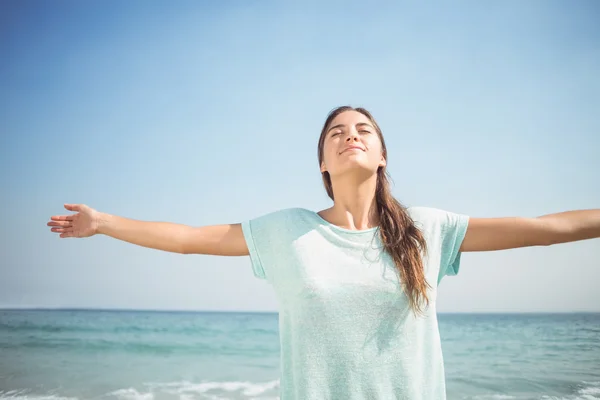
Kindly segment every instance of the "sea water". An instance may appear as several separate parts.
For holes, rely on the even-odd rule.
[[[164,399],[278,399],[279,360],[278,315],[274,313],[194,312],[83,310],[0,310],[0,399],[125,399],[159,400]],[[570,314],[442,314],[438,315],[447,380],[447,399],[480,399],[551,400],[600,399],[600,313]]]

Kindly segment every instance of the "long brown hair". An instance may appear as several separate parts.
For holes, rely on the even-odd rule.
[[[379,218],[379,231],[384,250],[392,257],[411,308],[416,313],[422,313],[422,304],[429,305],[427,289],[431,287],[425,279],[421,250],[424,255],[427,250],[426,241],[403,205],[392,196],[389,181],[389,175],[385,167],[380,166],[377,172],[376,197],[377,214]],[[323,164],[323,150],[327,129],[335,117],[346,111],[353,111],[360,112],[368,118],[375,129],[381,142],[383,155],[387,162],[387,152],[385,142],[380,128],[373,117],[366,109],[359,107],[342,106],[335,109],[330,112],[324,124],[318,144],[318,157],[319,165]],[[330,176],[327,171],[322,173],[323,182],[328,195],[334,201],[334,195]]]

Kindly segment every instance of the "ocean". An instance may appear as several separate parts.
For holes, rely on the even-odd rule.
[[[279,367],[278,318],[276,313],[193,312],[91,310],[0,310],[0,399],[37,400],[88,399],[160,400],[165,399],[278,399]],[[445,363],[448,399],[585,400],[600,399],[600,313],[567,314],[438,314]]]

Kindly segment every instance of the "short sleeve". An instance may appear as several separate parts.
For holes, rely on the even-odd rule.
[[[276,263],[283,246],[286,242],[286,233],[288,224],[286,222],[288,210],[280,210],[253,219],[247,220],[242,222],[242,230],[249,252],[252,269],[255,277],[269,281],[272,281],[273,272],[269,269]]]
[[[465,237],[467,231],[469,219],[466,215],[443,211],[440,217],[441,248],[440,267],[438,278],[438,284],[445,275],[457,275],[459,270],[461,259],[460,247]]]
[[[259,254],[257,248],[254,237],[254,225],[259,225],[253,220],[248,220],[243,222],[242,223],[242,229],[243,233],[248,249],[254,276],[260,279],[266,279],[266,273]],[[257,235],[260,235],[261,230],[257,227]]]

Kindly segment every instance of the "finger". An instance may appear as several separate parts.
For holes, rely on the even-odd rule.
[[[72,226],[72,221],[62,221],[54,222],[52,221],[47,223],[47,226],[58,226],[65,227]]]
[[[73,211],[77,211],[77,212],[81,211],[81,205],[79,204],[64,204],[64,207],[68,210]]]
[[[66,227],[64,228],[51,228],[51,231],[53,232],[62,233],[66,233],[74,231],[72,227]]]
[[[58,221],[71,221],[75,218],[74,217],[73,215],[62,215],[60,216],[53,216],[52,215],[51,220]]]
[[[74,237],[73,233],[71,232],[66,232],[68,233],[63,233],[58,237],[63,238]]]

